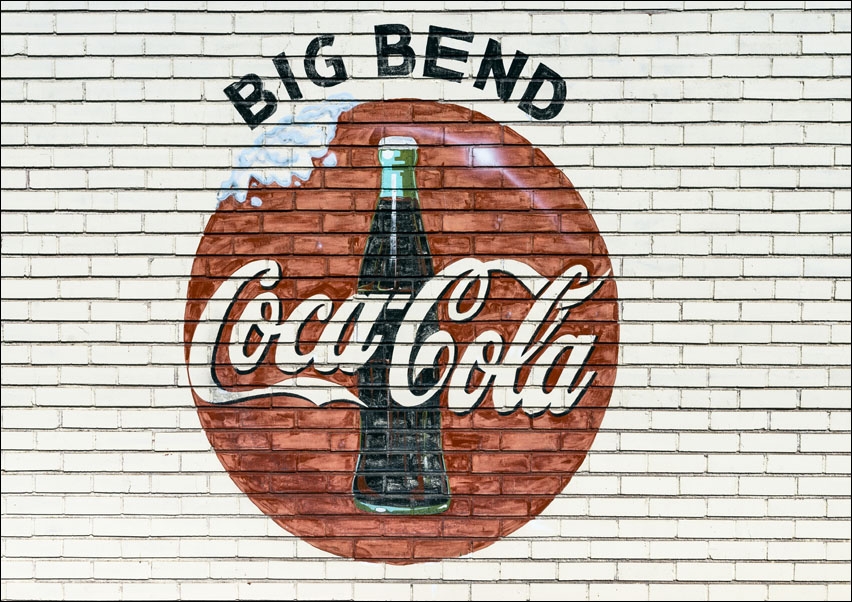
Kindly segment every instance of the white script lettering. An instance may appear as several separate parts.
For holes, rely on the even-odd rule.
[[[597,339],[593,334],[555,334],[569,317],[570,311],[592,297],[609,274],[591,282],[586,268],[578,263],[551,281],[523,262],[512,260],[482,261],[469,257],[454,262],[425,283],[416,295],[355,294],[335,307],[333,300],[320,293],[302,301],[284,319],[282,302],[272,291],[283,276],[278,262],[262,259],[245,265],[220,285],[205,307],[192,338],[189,361],[189,380],[197,396],[210,404],[234,403],[268,395],[285,395],[305,399],[319,406],[337,400],[364,405],[348,388],[324,379],[298,375],[312,365],[320,374],[355,374],[375,353],[381,344],[393,346],[388,384],[392,399],[402,407],[417,407],[447,387],[448,409],[463,414],[477,407],[491,390],[494,407],[500,413],[511,413],[519,406],[531,416],[549,409],[553,414],[563,414],[575,406],[596,375],[589,369],[580,377]],[[483,311],[494,274],[509,275],[533,297],[533,303],[510,342],[493,329],[479,333],[458,358],[458,343],[450,332],[440,329],[418,340],[428,313],[445,299],[449,321],[456,323],[470,322]],[[284,378],[271,385],[248,391],[228,391],[217,382],[215,361],[220,344],[226,347],[230,364],[239,375],[251,374],[271,356]],[[405,310],[393,341],[383,341],[374,327],[385,307]],[[415,393],[413,383],[424,369],[443,365],[436,383],[426,392]],[[321,329],[315,344],[301,340],[306,326],[318,324]],[[242,298],[245,288],[255,280],[262,290],[251,299]],[[236,320],[225,342],[225,322]],[[238,316],[231,316],[238,301],[244,305]],[[472,386],[475,374],[481,373],[478,385]]]

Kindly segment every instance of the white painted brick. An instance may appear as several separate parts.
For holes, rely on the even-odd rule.
[[[709,27],[709,15],[705,13],[695,13],[691,14],[678,12],[660,12],[651,14],[651,31],[658,32],[686,32],[697,31],[695,32],[707,31]]]
[[[679,147],[658,147],[654,152],[654,165],[661,165],[687,166],[694,165],[707,165],[712,163],[713,152],[711,148],[697,147],[691,147],[687,148]]]
[[[663,79],[667,76],[663,72],[660,76],[654,79],[633,79],[625,80],[623,87],[623,96],[630,99],[643,100],[647,99],[654,100],[678,100],[685,97],[681,82],[674,78],[668,79]],[[653,69],[659,69],[656,59],[652,64]],[[676,65],[680,63],[673,63]]]
[[[615,577],[617,569],[617,564],[610,562],[582,562],[578,563],[564,563],[559,565],[560,580],[567,581],[612,581]]]
[[[592,26],[591,28],[593,32],[618,32],[618,33],[647,31],[650,25],[650,15],[644,14],[632,14],[630,15],[609,13],[592,14]]]
[[[3,203],[4,597],[81,598],[499,598],[848,598],[849,265],[849,12],[843,3],[553,3],[534,6],[494,2],[471,8],[434,4],[426,9],[363,2],[352,10],[315,3],[266,11],[260,4],[220,9],[216,4],[111,3],[90,11],[85,4],[3,3]],[[182,366],[182,315],[191,260],[234,151],[254,139],[220,92],[228,80],[253,70],[281,95],[270,58],[284,49],[296,57],[316,32],[332,32],[352,78],[335,90],[370,99],[393,93],[470,104],[470,86],[420,80],[425,28],[435,23],[475,31],[474,55],[490,36],[532,56],[524,77],[541,60],[567,77],[568,102],[557,120],[542,123],[520,118],[514,103],[474,104],[536,142],[582,193],[608,245],[621,298],[621,363],[610,407],[587,463],[542,517],[468,559],[402,567],[337,560],[280,530],[260,513],[224,473],[199,427]],[[394,21],[414,27],[418,79],[374,81],[372,24]],[[308,99],[325,92],[299,79]],[[54,576],[77,562],[83,570]],[[279,117],[294,112],[282,99]]]
[[[673,581],[675,574],[675,566],[671,563],[618,563],[618,578],[628,581]],[[651,586],[651,592],[654,592],[654,586]]]
[[[587,587],[585,584],[573,583],[530,583],[530,599],[545,600],[561,600],[567,597],[579,599],[587,599]],[[417,585],[415,585],[415,596],[418,594]]]
[[[618,50],[621,55],[670,55],[676,53],[677,45],[677,37],[673,35],[657,35],[653,36],[637,36],[625,37],[621,39]]]
[[[635,600],[648,600],[648,584],[626,583],[613,583],[609,584],[599,583],[591,583],[589,586],[589,599],[594,600],[628,599]]]

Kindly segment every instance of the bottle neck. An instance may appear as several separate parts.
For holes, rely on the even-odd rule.
[[[379,198],[389,198],[393,199],[397,198],[418,199],[418,196],[415,177],[415,170],[413,166],[399,165],[401,166],[386,166],[382,167],[381,188]]]

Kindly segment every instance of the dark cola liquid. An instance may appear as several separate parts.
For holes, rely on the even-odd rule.
[[[390,397],[389,372],[395,339],[406,310],[385,308],[376,323],[375,334],[381,336],[382,343],[374,356],[358,372],[359,397],[367,407],[361,410],[360,452],[353,487],[356,506],[364,511],[395,514],[433,514],[443,512],[449,507],[450,495],[442,448],[439,393],[422,405],[409,409],[395,403]],[[379,299],[401,293],[413,297],[434,274],[431,256],[417,200],[408,198],[387,199],[382,197],[377,204],[360,271],[358,294],[366,296],[375,294]],[[417,394],[425,393],[438,381],[439,371],[437,367],[424,369],[410,388]],[[437,311],[433,308],[424,320],[415,340],[415,347],[438,329]]]

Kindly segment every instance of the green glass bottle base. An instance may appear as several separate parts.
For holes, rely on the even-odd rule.
[[[435,504],[423,506],[399,506],[391,504],[373,503],[362,500],[355,496],[354,500],[355,506],[362,511],[380,514],[401,515],[426,515],[439,514],[444,512],[450,507],[450,499]]]

